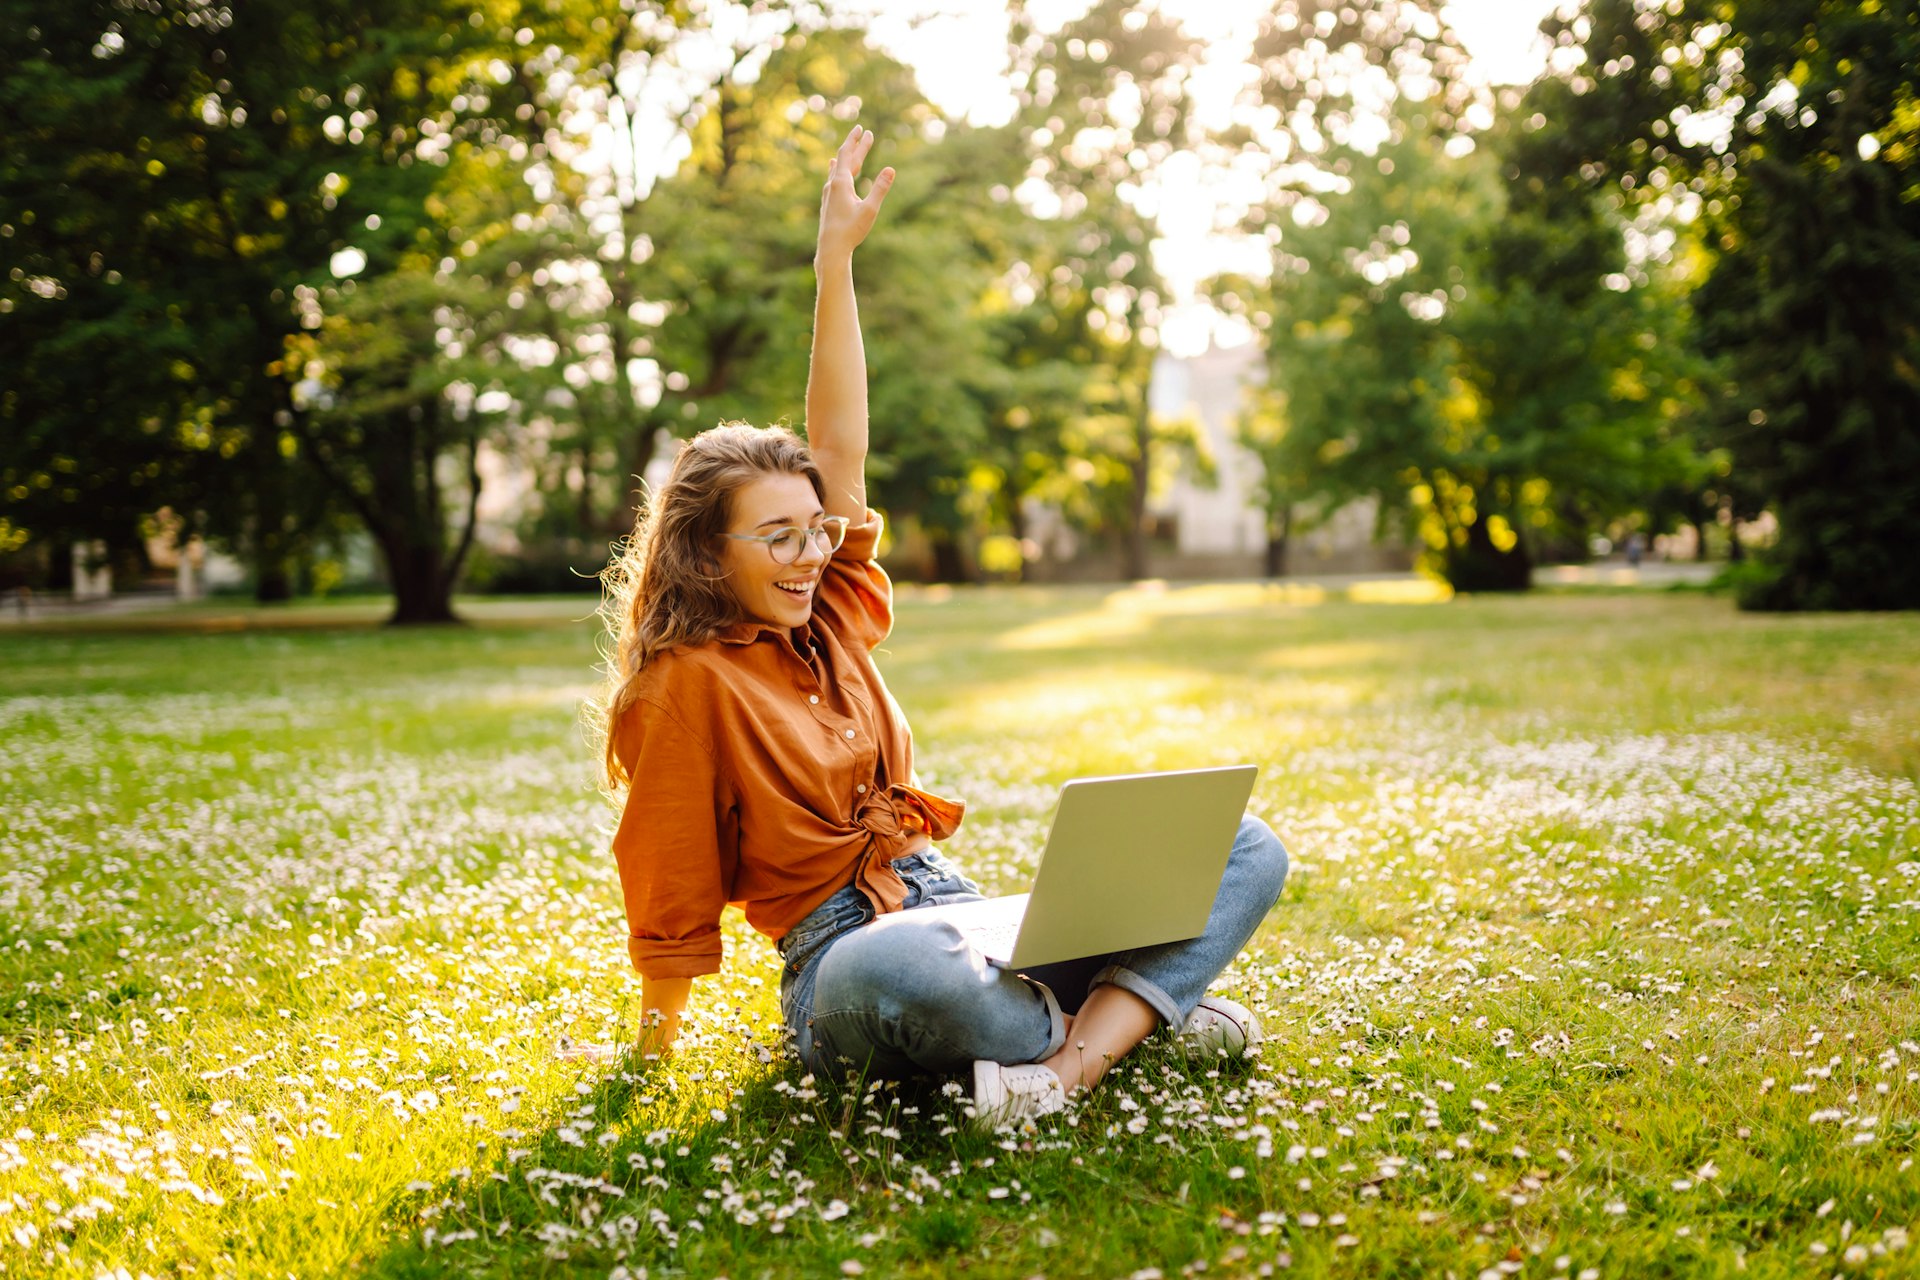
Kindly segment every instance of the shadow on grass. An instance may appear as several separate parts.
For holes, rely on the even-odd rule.
[[[547,1275],[585,1269],[717,1274],[753,1259],[755,1272],[838,1274],[840,1261],[858,1249],[845,1201],[903,1188],[902,1171],[953,1152],[934,1131],[951,1123],[947,1137],[964,1136],[937,1079],[884,1083],[853,1072],[842,1084],[816,1082],[789,1056],[776,1056],[741,1079],[707,1087],[732,1064],[702,1071],[686,1060],[667,1067],[628,1060],[589,1066],[575,1086],[573,1106],[559,1105],[538,1132],[499,1131],[488,1165],[455,1172],[432,1187],[418,1186],[393,1206],[388,1219],[398,1234],[380,1255],[363,1260],[358,1272],[374,1277]],[[930,1259],[973,1246],[980,1233],[974,1216],[938,1209],[913,1221],[903,1233],[913,1252]],[[917,1123],[938,1114],[939,1127]]]
[[[666,1069],[623,1063],[590,1069],[578,1083],[575,1106],[559,1106],[537,1133],[504,1131],[487,1166],[455,1173],[396,1202],[387,1217],[396,1233],[382,1253],[362,1261],[357,1272],[370,1277],[604,1275],[837,1275],[851,1262],[872,1276],[1093,1273],[1119,1256],[1175,1266],[1230,1250],[1269,1205],[1254,1179],[1241,1181],[1209,1141],[1180,1152],[1134,1135],[1106,1145],[1134,1113],[1105,1090],[1079,1107],[1073,1128],[1057,1120],[1025,1135],[972,1133],[942,1078],[884,1081],[853,1073],[839,1085],[814,1081],[789,1057],[777,1057],[715,1091],[691,1061]],[[1206,1073],[1156,1042],[1134,1061],[1144,1074],[1115,1084],[1136,1090],[1142,1077],[1160,1086]]]

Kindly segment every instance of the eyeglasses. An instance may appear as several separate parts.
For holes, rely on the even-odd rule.
[[[774,561],[781,564],[792,564],[798,559],[805,539],[812,538],[828,556],[838,550],[843,543],[850,520],[846,517],[833,516],[822,519],[819,525],[804,529],[796,526],[788,526],[763,535],[726,533],[721,536],[736,540],[760,542],[766,545]]]

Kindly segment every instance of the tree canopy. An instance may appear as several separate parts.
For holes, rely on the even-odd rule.
[[[1910,551],[1920,531],[1920,329],[1911,300],[1920,294],[1920,27],[1911,4],[1858,4],[1829,0],[1641,5],[1625,0],[1591,0],[1579,14],[1547,24],[1556,44],[1553,74],[1537,85],[1530,100],[1559,142],[1563,172],[1593,188],[1624,192],[1630,203],[1700,222],[1711,265],[1695,303],[1703,349],[1723,359],[1728,376],[1717,425],[1739,473],[1778,517],[1780,539],[1744,592],[1744,603],[1767,608],[1910,608],[1920,605],[1920,571]]]
[[[1744,599],[1772,607],[1912,606],[1919,365],[1911,300],[1920,285],[1915,99],[1920,43],[1906,5],[1596,0],[1545,24],[1556,46],[1546,74],[1522,93],[1483,86],[1434,0],[1273,0],[1254,31],[1207,42],[1145,0],[1098,0],[1057,28],[1010,9],[1006,123],[948,118],[851,12],[805,2],[501,5],[447,0],[0,3],[16,39],[0,55],[0,246],[10,269],[0,284],[0,552],[79,539],[134,545],[158,512],[247,556],[261,598],[285,597],[321,546],[352,524],[378,548],[400,620],[445,620],[479,528],[481,490],[504,468],[526,477],[516,519],[523,546],[589,574],[629,523],[660,444],[725,419],[798,422],[806,373],[814,209],[825,156],[856,115],[902,176],[859,271],[870,342],[875,490],[942,577],[1022,571],[1032,510],[1047,505],[1144,574],[1152,490],[1177,457],[1147,395],[1177,298],[1157,252],[1157,212],[1186,174],[1228,175],[1244,265],[1206,290],[1261,343],[1263,383],[1250,389],[1237,434],[1260,461],[1274,573],[1290,533],[1361,497],[1459,588],[1520,589],[1542,558],[1580,556],[1595,536],[1771,516],[1779,531]],[[1239,95],[1225,114],[1203,87],[1235,58]]]

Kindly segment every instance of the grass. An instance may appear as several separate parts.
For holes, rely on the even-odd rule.
[[[1256,800],[1295,857],[1284,901],[1220,988],[1258,1008],[1270,1035],[1255,1061],[1194,1064],[1151,1044],[1066,1118],[987,1138],[966,1133],[941,1082],[815,1082],[780,1057],[772,949],[731,920],[727,972],[700,984],[683,1054],[667,1067],[557,1062],[554,1040],[628,1038],[637,1012],[600,801],[577,723],[594,653],[582,602],[474,607],[480,626],[425,634],[371,629],[365,605],[264,614],[231,607],[0,634],[0,792],[6,796],[0,902],[0,1275],[317,1276],[1114,1276],[1212,1274],[1687,1276],[1911,1273],[1920,1108],[1920,618],[1750,616],[1696,593],[1561,593],[1528,599],[1379,604],[1241,586],[905,592],[884,669],[915,726],[923,779],[971,808],[948,852],[990,887],[1013,889],[1028,870],[1055,786],[1074,774],[1257,760]]]

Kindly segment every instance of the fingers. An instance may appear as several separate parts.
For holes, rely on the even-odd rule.
[[[871,131],[855,125],[841,145],[830,165],[830,176],[836,173],[844,173],[851,179],[857,177],[865,158],[872,147],[874,136]]]
[[[876,139],[874,133],[857,125],[851,129],[830,161],[822,201],[823,228],[833,209],[843,197],[835,194],[835,188],[843,184],[846,194],[854,198],[861,237],[870,228],[895,180],[896,172],[892,167],[884,168],[875,178],[864,197],[860,196],[855,180]]]

